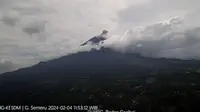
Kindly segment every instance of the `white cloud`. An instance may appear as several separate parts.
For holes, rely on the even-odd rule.
[[[146,26],[142,28],[136,28],[128,30],[123,36],[117,39],[116,44],[115,44],[110,47],[114,47],[114,48],[119,50],[125,52],[129,51],[138,53],[144,56],[153,57],[162,57],[171,58],[192,59],[200,59],[200,52],[197,50],[200,46],[200,27],[196,27],[190,28],[185,27],[184,21],[180,18],[173,18],[166,21]]]

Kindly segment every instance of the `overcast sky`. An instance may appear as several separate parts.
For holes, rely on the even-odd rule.
[[[0,73],[32,65],[37,63],[40,61],[50,59],[54,57],[58,57],[66,54],[86,40],[100,33],[102,30],[107,29],[110,37],[126,38],[135,44],[128,43],[131,47],[138,46],[141,48],[138,52],[147,55],[154,53],[158,56],[184,58],[193,58],[200,59],[200,53],[194,50],[200,48],[199,36],[200,36],[198,27],[200,26],[200,1],[198,0],[0,0]],[[169,22],[172,17],[180,17],[174,21],[179,23],[179,28],[175,28],[171,29],[171,24],[175,25],[173,21]],[[164,40],[165,46],[158,49],[154,49],[163,45],[163,39],[165,40],[166,33],[168,33],[167,38],[175,38],[175,41],[165,41]],[[142,34],[140,34],[140,39],[138,40],[135,30],[138,27],[143,27]],[[177,32],[173,35],[171,34],[179,30],[178,36],[180,33],[184,39],[177,39]],[[168,20],[168,25],[158,24],[158,22]],[[151,32],[151,36],[147,36],[147,32]],[[156,38],[156,41],[152,41],[152,38]],[[191,43],[185,43],[187,39]],[[188,49],[192,55],[188,55]],[[195,46],[192,45],[195,41]],[[127,34],[124,32],[130,32]],[[168,47],[172,45],[174,47]]]

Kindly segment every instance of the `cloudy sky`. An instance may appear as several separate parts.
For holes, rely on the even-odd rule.
[[[193,58],[200,59],[200,53],[196,51],[200,46],[199,35],[200,29],[198,28],[200,25],[200,1],[198,0],[0,0],[0,73],[32,65],[38,63],[39,61],[46,60],[64,55],[72,50],[86,40],[99,33],[105,29],[109,30],[109,36],[110,40],[122,40],[131,49],[145,55],[150,55],[154,54],[154,56],[179,58],[188,59]]]

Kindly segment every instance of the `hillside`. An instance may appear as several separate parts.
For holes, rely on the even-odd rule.
[[[168,109],[173,109],[177,111],[184,112],[194,110],[194,108],[199,108],[199,104],[194,102],[200,101],[199,91],[200,79],[200,73],[199,69],[200,65],[200,61],[192,60],[164,59],[142,57],[142,56],[132,53],[127,53],[123,54],[103,47],[99,50],[93,50],[89,52],[81,52],[45,62],[41,62],[34,66],[3,74],[0,77],[0,101],[6,104],[74,104],[83,104],[98,105],[102,108],[107,109],[124,109],[122,108],[137,110],[137,112],[150,110],[153,111],[169,112]],[[183,108],[183,111],[179,110]]]

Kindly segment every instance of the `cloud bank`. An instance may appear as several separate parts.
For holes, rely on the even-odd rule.
[[[123,52],[133,52],[138,53],[144,56],[153,57],[171,58],[188,59],[200,59],[200,53],[198,49],[200,46],[200,27],[187,28],[184,24],[184,20],[179,17],[175,17],[163,22],[158,23],[139,28],[136,28],[128,30],[125,34],[120,37],[113,39],[115,42],[111,44],[107,44],[114,48]]]

